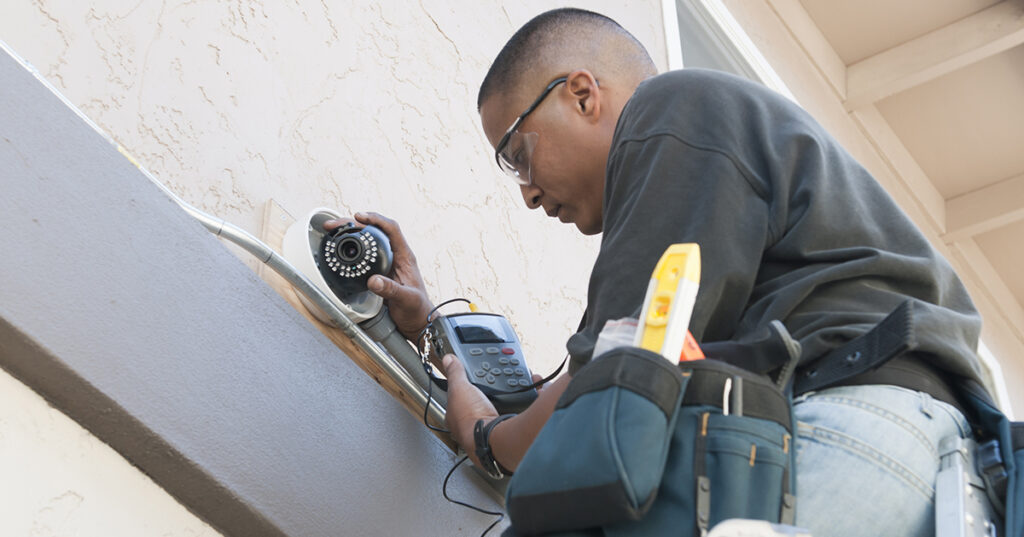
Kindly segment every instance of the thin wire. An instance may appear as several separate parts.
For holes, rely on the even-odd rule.
[[[434,313],[439,309],[444,306],[459,301],[464,302],[468,304],[473,304],[470,300],[461,297],[448,300],[441,303],[436,306],[428,313],[427,320],[428,326]]]
[[[463,463],[468,460],[468,456],[463,456],[451,469],[445,477],[442,488],[442,492],[445,499],[450,502],[473,510],[485,514],[497,516],[498,518],[493,522],[481,533],[481,537],[483,537],[506,517],[503,512],[489,511],[469,504],[461,501],[452,499],[447,492],[447,486],[450,479],[456,469]]]
[[[427,421],[429,405],[432,398],[432,389],[434,382],[432,378],[432,369],[429,364],[425,364],[425,370],[427,370],[428,380],[427,403],[424,408],[423,421],[425,426],[434,431],[449,434],[451,434],[451,431],[446,429],[440,428],[433,426]]]

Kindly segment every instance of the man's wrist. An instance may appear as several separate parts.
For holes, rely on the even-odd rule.
[[[512,472],[500,464],[495,458],[490,443],[490,436],[495,427],[500,423],[517,415],[515,414],[504,414],[488,422],[484,419],[477,420],[474,426],[473,434],[474,442],[474,451],[482,469],[492,477],[496,479],[500,479],[504,477],[512,474]]]

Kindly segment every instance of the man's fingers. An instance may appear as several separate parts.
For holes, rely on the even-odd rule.
[[[361,223],[373,225],[387,231],[387,228],[399,228],[397,222],[376,212],[361,211],[354,214],[355,219]]]
[[[533,385],[539,382],[544,379],[543,378],[540,374],[534,373],[532,373],[531,378]],[[545,386],[540,386],[536,388],[538,392],[539,392],[545,388]]]
[[[351,224],[358,228],[362,228],[368,225],[372,225],[382,230],[393,241],[401,237],[400,227],[397,222],[378,213],[374,212],[358,212],[353,215],[353,218],[343,217],[326,221],[323,225],[324,230],[330,231],[347,224]]]
[[[329,220],[323,223],[323,229],[329,232],[337,228],[345,225],[352,224],[359,228],[364,226],[351,218],[343,217],[342,218]]]
[[[382,230],[388,237],[394,250],[397,247],[399,249],[407,248],[404,237],[402,233],[399,225],[396,221],[375,212],[357,212],[354,216],[357,221],[366,224],[372,225]]]

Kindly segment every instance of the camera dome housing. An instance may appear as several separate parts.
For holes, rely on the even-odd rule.
[[[366,282],[373,273],[367,274],[360,285],[331,285],[325,277],[321,268],[319,260],[322,244],[329,235],[342,237],[335,244],[335,252],[340,241],[345,239],[342,235],[352,235],[340,228],[329,233],[324,230],[323,225],[327,221],[341,218],[340,214],[328,208],[318,208],[313,210],[304,218],[297,221],[286,231],[283,243],[282,254],[288,262],[299,270],[354,322],[361,322],[372,318],[380,312],[383,307],[383,299],[366,289]],[[319,320],[328,324],[333,324],[323,312],[300,293],[299,298],[310,312]],[[378,255],[375,263],[386,261],[385,273],[391,269],[391,250],[388,242],[387,255],[382,255],[378,239]],[[387,243],[386,235],[374,228],[383,237],[383,241]],[[352,238],[362,243],[354,234]],[[360,231],[354,228],[347,228],[353,231]]]
[[[353,225],[346,225],[335,229],[324,235],[315,254],[314,259],[321,274],[328,286],[342,301],[347,302],[354,296],[367,291],[367,284],[370,277],[375,274],[386,274],[390,271],[393,257],[387,236],[379,229],[373,226],[357,228]]]

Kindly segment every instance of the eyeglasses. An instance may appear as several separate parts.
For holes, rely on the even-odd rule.
[[[527,116],[534,111],[551,91],[558,85],[566,81],[568,77],[561,77],[550,82],[540,95],[513,123],[504,134],[496,147],[495,154],[496,160],[500,169],[510,176],[519,184],[524,186],[532,184],[531,167],[531,157],[539,136],[536,132],[520,133],[517,128]]]

